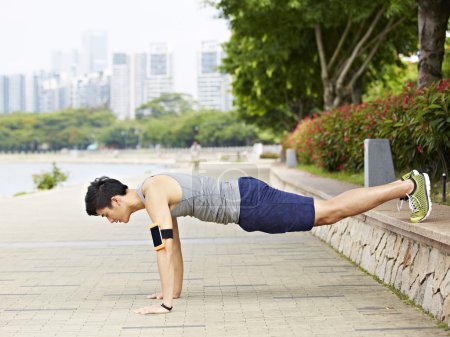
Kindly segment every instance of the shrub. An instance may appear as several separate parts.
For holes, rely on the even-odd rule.
[[[299,123],[294,131],[290,136],[288,142],[290,146],[296,149],[299,162],[306,164],[313,164],[331,171],[339,171],[343,169],[355,172],[363,169],[364,159],[364,139],[371,138],[388,138],[390,142],[395,166],[399,170],[415,168],[429,172],[433,176],[442,171],[447,172],[450,165],[450,80],[443,80],[424,89],[419,89],[410,83],[406,86],[400,95],[357,105],[347,105],[306,118]]]
[[[47,172],[40,174],[34,174],[32,178],[36,186],[39,190],[47,190],[52,189],[56,186],[61,182],[63,182],[67,180],[67,175],[60,170],[56,165],[57,164],[53,163],[53,168],[51,172]]]

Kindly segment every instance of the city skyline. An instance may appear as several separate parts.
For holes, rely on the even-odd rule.
[[[35,3],[30,0],[6,0],[0,15],[0,38],[7,46],[0,55],[0,75],[27,74],[37,71],[50,68],[52,54],[58,51],[67,52],[75,49],[80,50],[82,45],[82,34],[88,31],[99,31],[106,32],[108,37],[108,60],[110,68],[112,54],[121,52],[130,54],[147,52],[151,43],[164,42],[169,44],[174,55],[174,91],[187,93],[197,97],[197,56],[201,49],[201,41],[214,40],[221,43],[228,40],[230,33],[225,21],[217,18],[217,11],[210,7],[202,7],[202,1],[192,0],[169,0],[162,2],[154,0],[136,0],[120,1],[111,3],[103,0],[89,1],[85,0],[66,2],[62,3],[54,0],[45,0]],[[17,17],[21,17],[22,24],[17,24]]]

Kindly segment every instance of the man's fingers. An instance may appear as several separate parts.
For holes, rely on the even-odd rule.
[[[148,306],[150,307],[146,307],[135,310],[133,311],[137,314],[145,315],[150,314],[165,314],[170,312],[160,306]]]
[[[163,299],[163,298],[162,294],[158,293],[153,293],[155,294],[148,295],[147,298],[150,299]]]

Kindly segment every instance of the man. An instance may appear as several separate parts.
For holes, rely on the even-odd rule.
[[[329,225],[350,216],[362,213],[390,200],[399,198],[408,200],[412,211],[411,222],[420,222],[426,219],[431,212],[430,189],[428,174],[414,170],[403,176],[400,180],[380,186],[350,190],[328,200],[319,200],[275,189],[255,178],[243,177],[233,181],[218,181],[209,177],[177,173],[163,173],[149,177],[135,189],[130,189],[119,181],[105,177],[98,178],[89,185],[85,199],[86,211],[90,215],[106,217],[110,222],[128,222],[131,214],[145,208],[153,224],[151,225],[162,289],[162,293],[153,294],[148,298],[163,299],[162,304],[142,308],[135,312],[141,314],[155,314],[171,312],[173,305],[173,299],[179,297],[182,289],[183,271],[183,262],[177,220],[178,216],[192,216],[202,220],[226,224],[235,222],[246,231],[260,231],[272,234],[299,231],[310,231],[314,226]]]

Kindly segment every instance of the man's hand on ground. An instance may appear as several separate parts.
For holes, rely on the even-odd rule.
[[[155,293],[147,296],[147,299],[163,299],[163,295],[161,291],[160,293]]]
[[[135,313],[143,315],[152,314],[165,314],[171,312],[160,305],[154,305],[152,306],[144,307],[134,311]]]
[[[147,296],[147,299],[163,299],[163,295],[161,291],[160,293],[154,293],[150,295]],[[175,295],[174,294],[173,299],[176,299],[180,297]]]

